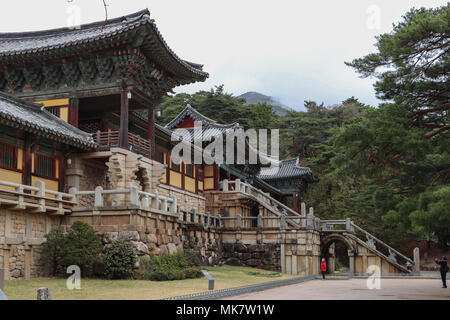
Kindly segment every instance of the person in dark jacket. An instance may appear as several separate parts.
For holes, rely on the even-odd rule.
[[[440,261],[436,259],[435,262],[440,265],[440,269],[441,277],[443,285],[443,288],[447,288],[446,281],[446,275],[449,270],[448,271],[447,257],[444,256]]]
[[[323,278],[324,279],[325,279],[325,275],[326,273],[327,267],[326,263],[325,258],[322,258],[321,264],[320,266],[320,270],[322,274]]]

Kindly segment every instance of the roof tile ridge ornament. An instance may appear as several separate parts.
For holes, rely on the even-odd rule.
[[[149,17],[151,16],[150,12],[148,9],[148,8],[134,14],[125,16],[122,17],[122,23],[130,23],[138,21],[143,20],[151,22],[154,21]]]

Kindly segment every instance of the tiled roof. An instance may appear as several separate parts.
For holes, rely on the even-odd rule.
[[[203,135],[203,140],[207,140],[215,136],[232,132],[236,129],[240,128],[239,123],[225,124],[221,124],[214,120],[207,117],[203,115],[188,104],[184,110],[179,114],[170,122],[165,126],[166,129],[175,130],[180,123],[187,117],[189,117],[194,120],[202,123],[202,130],[195,130],[192,128],[181,128],[188,131],[191,141],[197,139],[202,140]]]
[[[184,76],[189,76],[204,80],[208,77],[208,73],[202,71],[202,65],[193,63],[180,59],[169,47],[157,28],[153,19],[150,19],[150,13],[147,9],[122,17],[108,20],[106,24],[102,21],[83,25],[78,29],[74,28],[62,28],[43,31],[14,33],[0,33],[0,62],[7,58],[14,58],[27,55],[31,56],[51,54],[60,49],[86,50],[81,46],[90,46],[95,47],[97,43],[102,46],[99,42],[105,39],[109,40],[108,44],[114,43],[114,39],[122,44],[124,40],[119,37],[128,32],[138,32],[142,39],[141,47],[146,55],[152,56],[156,61],[166,65],[173,64],[177,70],[181,70]],[[151,39],[155,39],[158,46],[157,50],[162,50],[165,54],[155,54],[155,48],[150,44]],[[130,37],[126,40],[134,42],[136,37]]]
[[[67,123],[58,117],[45,110],[41,105],[31,103],[2,92],[0,92],[0,122],[5,123],[8,125],[17,127],[29,132],[48,137],[50,139],[59,141],[66,144],[75,146],[88,150],[96,145],[90,134],[84,132]]]
[[[283,160],[279,162],[279,167],[275,166],[268,168],[262,168],[259,174],[258,173],[258,178],[267,181],[289,178],[293,178],[305,176],[313,176],[311,169],[306,167],[300,167],[298,158],[292,158],[294,159]]]

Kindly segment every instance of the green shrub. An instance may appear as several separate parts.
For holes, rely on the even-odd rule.
[[[197,255],[194,252],[186,250],[185,253],[185,255],[190,265],[195,266],[200,266],[201,264],[201,262]]]
[[[199,278],[203,276],[203,273],[202,273],[200,268],[196,267],[190,267],[184,270],[185,276],[186,279],[190,279]]]
[[[99,238],[92,227],[85,223],[76,221],[65,235],[61,227],[54,228],[45,236],[46,240],[43,244],[43,251],[41,257],[41,262],[50,269],[52,275],[66,275],[66,270],[68,266],[73,265],[79,266],[83,275],[88,275],[92,274],[93,265],[98,260],[101,249],[101,242]]]
[[[115,240],[107,250],[105,256],[105,274],[108,278],[113,279],[125,279],[130,278],[133,274],[133,270],[137,260],[137,256],[132,244],[127,241],[121,240]]]
[[[200,277],[203,275],[195,260],[188,254],[183,254],[179,253],[177,254],[158,256],[151,256],[148,268],[144,274],[143,278],[147,280],[158,281],[163,281],[180,280]]]
[[[102,245],[99,238],[92,227],[86,223],[77,221],[73,223],[67,234],[65,235],[64,246],[64,254],[61,260],[61,264],[65,267],[72,265],[76,265],[80,267],[83,275],[88,275],[92,274],[93,265],[98,260]]]
[[[43,244],[41,256],[41,263],[48,268],[51,275],[55,276],[64,272],[63,268],[62,263],[64,256],[65,245],[64,244],[65,240],[65,236],[62,227],[56,227],[49,232],[46,236],[46,240]]]

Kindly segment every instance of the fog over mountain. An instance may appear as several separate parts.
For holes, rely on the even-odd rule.
[[[272,109],[276,114],[281,115],[281,116],[286,115],[287,111],[292,111],[293,109],[285,105],[284,105],[274,98],[257,92],[247,92],[237,97],[242,98],[246,100],[246,104],[252,104],[265,103],[269,105],[272,105]]]

